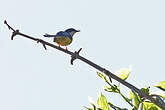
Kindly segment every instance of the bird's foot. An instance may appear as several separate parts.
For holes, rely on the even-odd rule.
[[[58,44],[59,49],[60,48],[60,44]]]
[[[68,50],[67,46],[65,50],[68,51]]]

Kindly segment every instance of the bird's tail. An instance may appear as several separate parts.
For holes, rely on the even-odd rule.
[[[46,33],[46,34],[42,36],[46,37],[55,37],[55,35],[50,35]]]

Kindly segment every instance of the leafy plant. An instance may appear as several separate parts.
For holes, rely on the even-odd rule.
[[[162,110],[158,106],[148,100],[147,100],[143,97],[142,97],[136,93],[133,89],[129,91],[129,95],[128,97],[124,95],[121,92],[120,88],[120,84],[115,84],[109,83],[111,82],[107,80],[106,76],[101,73],[97,72],[97,75],[104,80],[107,85],[104,86],[104,91],[113,93],[118,94],[131,106],[131,108],[127,108],[119,107],[116,106],[112,103],[107,101],[106,97],[101,92],[97,100],[97,104],[95,104],[93,103],[95,102],[90,100],[90,104],[94,107],[91,108],[89,107],[85,107],[86,109],[91,110],[108,110],[112,109],[117,110]],[[142,93],[149,95],[155,99],[159,102],[164,106],[165,106],[164,99],[165,101],[165,81],[161,81],[163,82],[160,82],[156,85],[153,86],[156,87],[162,90],[161,92],[150,93],[150,87],[145,87],[140,89]],[[122,68],[116,72],[116,75],[123,80],[126,80],[130,74],[131,73],[131,69],[129,68]]]

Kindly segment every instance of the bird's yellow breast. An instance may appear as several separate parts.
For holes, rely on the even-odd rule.
[[[61,37],[56,37],[56,39],[54,39],[54,43],[55,42],[60,45],[62,46],[66,46],[70,44],[72,41],[72,40],[67,37],[59,36]]]

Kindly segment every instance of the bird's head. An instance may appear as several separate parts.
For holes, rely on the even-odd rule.
[[[80,32],[80,30],[77,30],[73,28],[70,28],[64,31],[70,33],[71,37],[72,36],[77,32]]]

